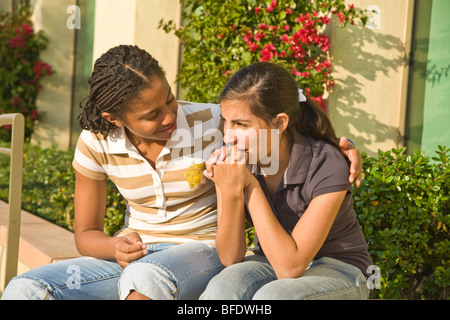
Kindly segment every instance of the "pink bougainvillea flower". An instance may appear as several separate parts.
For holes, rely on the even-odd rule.
[[[261,33],[259,30],[254,37],[255,40],[258,41],[259,41],[267,35],[265,33]]]
[[[326,58],[322,64],[323,68],[327,68],[331,67],[331,62],[327,59]]]
[[[342,12],[339,11],[337,14],[337,15],[339,18],[339,22],[345,22],[345,18],[346,19],[344,15],[343,16]]]
[[[20,36],[16,36],[9,39],[9,48],[13,49],[19,47],[22,49],[26,49],[25,40],[24,38]]]
[[[31,34],[34,33],[33,27],[25,23],[24,22],[21,26],[23,31],[23,33],[26,37],[27,36]]]
[[[257,50],[258,48],[258,44],[257,44],[254,42],[249,41],[247,44],[249,47],[249,51],[253,52]]]
[[[296,20],[297,22],[302,24],[306,27],[314,27],[315,22],[308,13],[304,14],[300,14],[300,15]]]
[[[260,52],[261,54],[260,62],[261,61],[266,62],[272,60],[275,55],[277,52],[275,47],[272,43],[268,43],[270,44],[265,45]]]
[[[290,40],[289,36],[286,34],[285,34],[279,38],[284,42],[289,42]]]
[[[265,30],[269,29],[269,25],[265,23],[262,23],[258,25],[258,28],[261,30]]]
[[[313,97],[314,100],[321,106],[324,111],[326,111],[326,106],[322,96],[317,96],[319,97]]]
[[[35,120],[36,119],[39,117],[39,113],[37,109],[34,109],[31,113],[31,119]]]
[[[293,68],[292,73],[297,76],[301,76],[301,72],[296,69],[298,68],[294,67]]]
[[[21,102],[21,98],[19,97],[13,97],[11,101],[11,105],[15,107]]]
[[[328,25],[331,21],[331,19],[326,16],[323,16],[319,18],[323,24]]]
[[[272,12],[277,5],[277,1],[275,0],[273,0],[269,6],[266,10],[266,12]]]
[[[318,39],[323,51],[327,51],[329,49],[330,45],[330,41],[328,36],[324,35],[320,35]],[[323,46],[327,48],[324,50]]]
[[[296,67],[293,67],[293,69],[292,73],[297,76],[300,77],[308,77],[310,74],[310,72],[306,71],[302,72],[298,71]]]
[[[245,35],[244,36],[244,41],[247,42],[251,39],[252,39],[253,36],[251,32],[247,31]]]
[[[51,75],[52,73],[51,66],[46,63],[39,60],[36,60],[34,61],[33,70],[37,78],[41,78],[44,74]]]

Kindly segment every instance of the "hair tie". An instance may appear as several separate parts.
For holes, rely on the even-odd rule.
[[[299,101],[302,102],[306,102],[307,100],[306,96],[303,93],[303,89],[298,89],[299,95]]]

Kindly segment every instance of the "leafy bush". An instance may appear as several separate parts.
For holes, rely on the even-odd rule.
[[[35,34],[31,20],[31,11],[28,1],[24,0],[20,0],[18,4],[18,9],[12,12],[0,14],[0,114],[7,113],[22,113],[25,117],[25,137],[29,139],[33,131],[34,123],[39,119],[40,115],[36,107],[36,99],[38,92],[41,88],[41,79],[45,76],[52,75],[52,68],[46,63],[39,59],[40,52],[45,49],[48,42],[42,31]],[[9,141],[11,133],[10,126],[0,127],[0,140]]]
[[[26,143],[24,150],[23,186],[22,203],[23,209],[55,223],[69,230],[73,231],[74,211],[74,170],[71,164],[73,159],[73,151],[63,151],[59,150],[55,147],[49,148],[44,148]],[[104,225],[105,231],[108,235],[112,235],[123,226],[124,221],[125,205],[122,197],[112,182],[108,180],[107,189],[108,187],[107,208]],[[8,201],[9,183],[9,169],[10,157],[5,155],[0,155],[0,199]]]
[[[297,0],[260,1],[256,0],[226,0],[219,2],[212,0],[184,0],[183,20],[186,24],[178,29],[174,22],[161,20],[160,25],[166,32],[173,32],[180,38],[183,48],[183,58],[178,79],[182,87],[186,89],[186,99],[190,101],[209,102],[217,102],[221,91],[233,73],[245,66],[257,61],[270,61],[282,65],[294,75],[300,87],[311,93],[321,103],[325,88],[333,86],[329,53],[330,46],[329,37],[323,33],[334,14],[342,24],[355,23],[359,20],[363,26],[368,17],[352,5],[346,7],[343,0],[323,0],[319,1]]]
[[[359,189],[354,188],[354,197],[355,209],[367,240],[373,261],[381,270],[381,288],[374,291],[374,296],[379,298],[400,299],[448,299],[448,286],[450,282],[450,245],[448,228],[450,228],[450,179],[449,150],[439,145],[438,157],[433,157],[432,161],[422,153],[416,151],[411,155],[404,154],[405,148],[383,152],[379,151],[379,158],[373,158],[363,154],[363,164],[364,172],[362,184]]]
[[[439,146],[438,156],[431,159],[416,151],[411,155],[404,154],[405,149],[394,149],[385,152],[379,151],[379,158],[370,157],[363,153],[363,180],[360,187],[354,189],[354,206],[368,244],[373,263],[380,268],[382,278],[380,288],[374,290],[372,298],[397,299],[448,299],[448,286],[450,282],[450,255],[449,251],[450,203],[449,199],[450,183],[449,149]],[[73,216],[74,170],[71,164],[73,157],[73,151],[62,151],[55,148],[43,148],[27,144],[25,148],[24,163],[23,208],[73,231]],[[105,233],[112,235],[123,226],[124,220],[125,204],[120,194],[112,183],[108,181],[107,210],[105,216]],[[0,198],[4,200],[8,199],[9,165],[9,156],[0,155]],[[247,231],[248,245],[253,242],[254,230],[250,227]]]

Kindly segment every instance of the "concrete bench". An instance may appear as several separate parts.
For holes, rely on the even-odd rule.
[[[19,255],[18,274],[20,274],[40,266],[63,260],[74,258],[80,256],[76,248],[73,233],[63,228],[34,215],[28,212],[22,210],[21,217],[20,237],[19,246]],[[7,236],[8,216],[8,204],[0,200],[0,253],[1,267],[0,271],[3,275],[5,262],[5,249]],[[3,288],[4,283],[0,283],[0,288]]]

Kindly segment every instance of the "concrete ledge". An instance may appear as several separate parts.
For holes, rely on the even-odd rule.
[[[21,223],[21,227],[19,249],[19,274],[25,271],[44,265],[63,260],[74,258],[80,256],[76,248],[73,233],[65,229],[27,212],[22,210]],[[8,216],[8,204],[4,202],[0,201],[0,249],[2,253],[6,247]],[[0,259],[4,260],[4,254],[0,254]],[[2,260],[0,265],[4,265]]]

